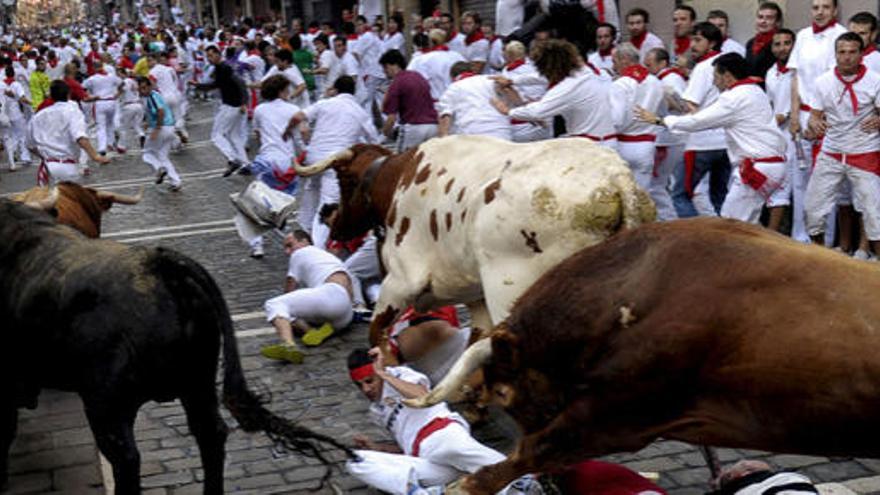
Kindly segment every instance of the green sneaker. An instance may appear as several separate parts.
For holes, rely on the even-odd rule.
[[[321,344],[334,333],[334,329],[328,322],[316,329],[314,328],[306,332],[302,339],[303,344],[307,346],[317,346]]]
[[[287,361],[294,364],[300,364],[303,362],[304,356],[301,351],[299,351],[295,345],[282,343],[266,346],[261,349],[261,355],[270,359]]]

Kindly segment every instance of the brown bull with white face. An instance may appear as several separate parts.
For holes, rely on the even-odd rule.
[[[13,200],[25,203],[33,207],[56,213],[58,223],[69,226],[91,238],[100,238],[101,226],[101,217],[103,213],[111,208],[113,204],[125,204],[132,205],[140,202],[143,194],[142,188],[137,196],[131,196],[88,188],[72,182],[61,182],[55,188],[35,187],[26,191],[13,196]]]
[[[487,339],[473,345],[447,377],[453,388],[471,369],[483,369],[487,396],[504,405],[526,433],[509,459],[466,477],[452,493],[491,494],[524,473],[541,472],[617,452],[640,450],[659,437],[700,444],[802,454],[880,457],[880,330],[880,266],[854,260],[819,247],[799,244],[762,228],[730,220],[694,219],[646,226],[620,234],[599,245],[582,250],[543,275],[517,301],[510,314]],[[445,399],[440,394],[412,402],[419,406]]]

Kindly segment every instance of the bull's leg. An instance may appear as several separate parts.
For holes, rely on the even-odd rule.
[[[478,334],[480,338],[489,335],[493,327],[492,322],[485,300],[480,300],[466,304],[471,316],[471,326],[474,332]]]
[[[571,404],[544,429],[524,436],[513,453],[505,461],[482,468],[462,481],[461,488],[470,495],[488,495],[496,493],[514,480],[528,473],[539,473],[558,469],[586,459],[597,457],[619,451],[635,451],[650,443],[650,438],[634,434],[631,425],[620,425],[618,415],[609,410],[601,415],[595,414],[592,400],[580,399]]]
[[[181,398],[186,413],[189,429],[195,437],[200,451],[204,472],[204,494],[223,494],[225,443],[227,436],[227,428],[218,411],[218,402],[213,383],[206,383],[205,393],[194,394]]]
[[[8,465],[9,451],[17,432],[18,408],[14,406],[6,405],[0,408],[0,490],[5,489],[8,479]]]
[[[140,494],[140,458],[133,432],[134,423],[138,407],[131,405],[119,408],[117,402],[109,400],[105,397],[97,398],[89,398],[83,397],[86,415],[95,438],[98,448],[112,466],[116,488],[115,495]]]

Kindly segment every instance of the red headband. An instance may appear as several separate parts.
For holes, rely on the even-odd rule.
[[[354,369],[349,370],[352,380],[357,382],[375,374],[375,370],[374,365],[370,363]]]

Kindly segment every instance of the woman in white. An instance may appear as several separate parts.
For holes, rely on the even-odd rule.
[[[260,147],[259,151],[250,166],[255,177],[274,189],[293,195],[297,185],[292,165],[292,159],[302,147],[299,137],[299,132],[295,132],[292,140],[285,139],[284,134],[289,122],[301,109],[297,106],[287,101],[290,91],[290,82],[284,75],[276,74],[262,83],[260,94],[263,102],[254,109],[253,125]],[[258,235],[245,239],[252,248],[251,256],[260,259],[263,255],[263,235]],[[236,223],[242,220],[237,218]]]

